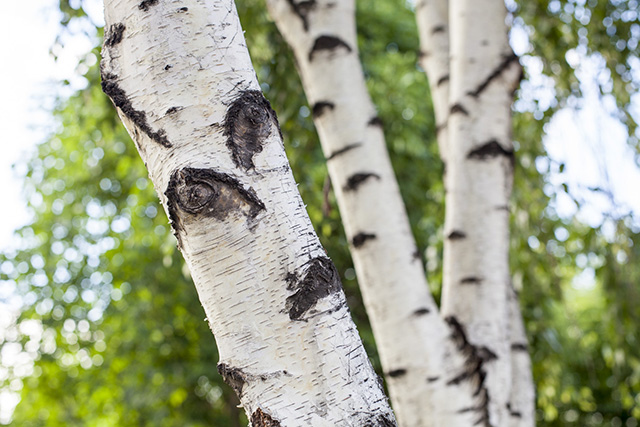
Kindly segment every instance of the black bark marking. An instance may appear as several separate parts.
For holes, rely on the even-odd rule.
[[[490,362],[498,359],[498,357],[495,353],[485,346],[481,346],[483,347],[478,347],[477,350],[478,357],[480,357],[484,363]]]
[[[450,75],[448,74],[438,79],[438,80],[436,84],[438,87],[446,83],[450,80]]]
[[[105,38],[104,45],[109,48],[114,46],[121,42],[123,38],[123,34],[126,28],[123,23],[115,23],[117,24],[110,25],[108,29],[105,33]]]
[[[184,12],[188,11],[188,7],[182,7],[178,9],[178,12]]]
[[[458,230],[454,230],[447,235],[447,239],[452,240],[458,240],[467,238],[466,233],[463,232]]]
[[[368,240],[371,240],[376,239],[376,235],[368,233],[360,232],[353,237],[352,242],[354,248],[359,248],[363,246]]]
[[[315,8],[316,4],[316,0],[304,0],[297,3],[293,0],[287,0],[294,12],[302,21],[305,32],[309,30],[308,16],[311,11]]]
[[[421,257],[421,253],[417,247],[412,254],[412,260],[417,261],[422,259]]]
[[[326,160],[329,161],[353,149],[360,147],[363,143],[353,143],[347,145],[342,148],[335,151],[328,156]]]
[[[462,279],[461,279],[460,283],[464,285],[476,285],[482,283],[483,279],[473,276],[469,276],[471,277],[466,277]]]
[[[451,330],[451,337],[461,355],[465,358],[464,365],[461,372],[446,383],[450,386],[457,385],[465,381],[469,381],[475,384],[476,389],[473,396],[476,400],[476,406],[461,409],[458,411],[468,412],[470,411],[477,412],[478,416],[473,425],[489,425],[489,395],[484,383],[486,376],[483,366],[483,359],[476,348],[468,340],[463,327],[454,316],[450,316],[445,319]],[[485,356],[490,357],[487,353]]]
[[[407,374],[407,370],[405,369],[394,369],[396,370],[389,371],[387,374],[387,376],[391,378],[395,378],[403,376]]]
[[[509,414],[513,417],[518,418],[522,418],[522,414],[520,412],[516,411],[509,411]]]
[[[225,383],[229,385],[234,391],[238,397],[241,397],[243,387],[246,383],[247,378],[241,369],[231,367],[223,363],[219,363],[217,366],[217,370],[222,377]]]
[[[250,421],[252,427],[279,427],[281,426],[280,422],[272,418],[269,414],[266,413],[259,408],[252,413]]]
[[[335,108],[335,104],[331,102],[325,101],[320,101],[316,103],[315,103],[312,108],[312,112],[313,118],[318,118],[322,116],[327,110],[332,110]]]
[[[332,51],[341,47],[345,48],[347,52],[351,52],[352,48],[345,42],[339,38],[334,36],[326,35],[321,35],[315,39],[314,45],[309,53],[309,61],[312,61],[315,53],[323,50]]]
[[[358,189],[362,184],[370,178],[375,178],[380,181],[380,175],[373,173],[356,173],[348,178],[347,182],[343,189],[346,191],[354,191]]]
[[[230,213],[239,213],[253,220],[265,207],[252,189],[245,189],[240,182],[230,176],[207,169],[184,168],[173,173],[165,192],[170,222],[179,241],[178,232],[183,230],[184,212],[188,215],[210,217],[223,221]]]
[[[148,11],[150,7],[156,5],[158,2],[158,0],[143,0],[138,6],[140,10],[147,11]]]
[[[511,346],[511,350],[513,351],[528,352],[528,345],[523,343],[513,343]]]
[[[363,427],[397,427],[397,424],[393,418],[389,415],[383,414],[385,415],[378,415],[364,422]]]
[[[368,126],[376,126],[381,127],[383,126],[383,122],[382,121],[378,116],[374,116],[367,122]]]
[[[168,115],[172,114],[176,112],[183,107],[179,107],[173,106],[175,107],[171,107],[164,113],[167,115]]]
[[[470,115],[469,114],[468,112],[461,104],[457,103],[450,108],[450,114],[460,113],[466,116]]]
[[[438,33],[445,32],[446,31],[446,27],[444,25],[440,25],[435,27],[432,29],[432,34],[436,34]]]
[[[467,154],[467,159],[481,160],[485,160],[495,158],[500,156],[504,156],[508,158],[512,164],[515,162],[514,154],[513,150],[507,150],[502,147],[496,139],[491,139],[479,147],[472,150]]]
[[[518,61],[518,56],[512,53],[512,54],[502,58],[504,59],[501,62],[490,74],[475,90],[468,92],[468,94],[475,98],[479,97],[482,92],[490,85],[492,81],[499,77],[514,61]]]
[[[439,380],[441,378],[438,376],[434,376],[436,377],[429,377],[427,378],[427,382],[432,383]]]
[[[260,91],[243,91],[227,110],[224,122],[224,133],[227,138],[226,144],[232,154],[232,158],[237,167],[242,167],[247,170],[254,168],[253,156],[263,150],[263,145],[270,134],[273,124],[279,129],[276,116],[269,103]]]
[[[306,320],[301,317],[316,305],[318,301],[332,294],[340,291],[341,287],[338,273],[330,259],[319,257],[313,259],[306,263],[306,267],[303,273],[289,273],[285,279],[287,283],[287,289],[295,292],[286,299],[285,307],[291,320]]]
[[[164,70],[166,71],[172,68],[173,68],[173,66],[169,64],[167,64],[166,66],[165,64]]]
[[[146,112],[134,109],[130,100],[125,91],[117,83],[118,76],[104,72],[101,68],[102,88],[103,92],[109,96],[116,107],[120,109],[127,118],[128,118],[150,138],[154,141],[167,148],[173,147],[166,136],[166,133],[162,128],[155,132],[148,123],[146,117]]]
[[[420,316],[425,315],[430,313],[430,309],[429,309],[425,307],[424,308],[420,308],[414,311],[413,314],[415,316]]]

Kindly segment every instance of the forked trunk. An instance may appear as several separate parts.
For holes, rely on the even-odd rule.
[[[355,2],[351,0],[337,2],[317,0],[310,1],[268,0],[267,4],[278,28],[292,48],[327,161],[365,304],[375,337],[393,405],[400,424],[405,427],[472,425],[478,416],[466,408],[482,406],[484,396],[476,392],[479,372],[473,372],[474,358],[466,352],[466,340],[460,330],[450,327],[440,316],[430,293],[386,147],[382,126],[367,90],[358,51],[355,20]]]

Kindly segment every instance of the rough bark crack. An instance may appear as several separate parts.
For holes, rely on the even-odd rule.
[[[479,97],[482,92],[497,78],[515,61],[516,63],[518,60],[518,56],[512,53],[511,55],[505,56],[501,62],[487,77],[483,82],[481,82],[475,90],[468,92],[468,94],[475,98]]]
[[[387,374],[388,377],[393,378],[397,378],[403,376],[407,374],[407,370],[405,369],[394,369],[396,370],[389,371]]]
[[[358,189],[364,182],[371,178],[376,178],[374,179],[380,180],[380,175],[373,173],[356,173],[348,178],[345,186],[344,187],[344,191],[354,191]]]
[[[514,154],[513,150],[508,150],[504,148],[499,144],[497,140],[492,139],[479,147],[470,151],[467,155],[467,159],[481,160],[485,160],[502,156],[506,157],[514,164]]]
[[[183,168],[174,172],[171,177],[165,193],[167,200],[167,206],[171,223],[177,235],[183,228],[183,216],[180,211],[195,216],[211,217],[223,221],[230,213],[239,213],[252,220],[266,207],[251,188],[245,189],[241,183],[231,176],[208,169]]]
[[[167,148],[171,148],[172,145],[167,138],[166,133],[162,128],[155,132],[148,123],[146,117],[146,112],[135,109],[126,93],[117,83],[118,76],[114,74],[108,73],[101,69],[102,87],[103,92],[109,96],[116,107],[118,107],[123,113],[129,119],[152,140]]]
[[[279,427],[281,426],[280,422],[271,417],[269,414],[266,413],[259,408],[252,413],[250,421],[252,427]]]
[[[331,102],[325,101],[319,101],[314,104],[312,108],[312,112],[313,118],[318,118],[322,116],[325,112],[329,110],[333,110],[335,108],[335,104]]]
[[[460,283],[464,285],[477,285],[481,283],[482,283],[483,279],[473,276],[469,276],[471,277],[466,277],[462,279],[461,279]]]
[[[460,113],[466,116],[470,115],[469,114],[469,112],[459,103],[455,103],[450,109],[450,114]]]
[[[241,397],[243,387],[246,383],[246,376],[241,369],[231,367],[223,363],[220,363],[217,365],[217,369],[226,384],[227,383],[234,391],[238,397]]]
[[[143,0],[138,6],[140,10],[147,11],[148,11],[150,7],[156,5],[158,2],[158,0]]]
[[[308,18],[309,13],[315,8],[316,4],[316,0],[304,0],[296,3],[295,0],[287,0],[294,12],[302,21],[304,30],[308,31],[309,27]]]
[[[367,122],[368,126],[376,126],[381,127],[383,126],[383,122],[382,121],[378,116],[374,116]]]
[[[528,344],[520,343],[513,343],[511,346],[511,350],[513,351],[528,352]]]
[[[363,425],[363,427],[395,427],[398,425],[393,418],[386,414],[384,415],[378,415],[367,421]]]
[[[447,235],[447,239],[452,240],[458,240],[467,238],[466,233],[465,233],[459,230],[454,230]]]
[[[368,233],[360,232],[353,237],[352,242],[352,243],[355,248],[359,248],[363,246],[368,240],[371,240],[376,239],[376,235]]]
[[[352,48],[348,44],[338,37],[326,35],[322,35],[316,38],[313,46],[309,53],[309,61],[312,61],[315,53],[325,50],[329,51],[333,51],[341,47],[345,48],[347,52],[351,52]]]
[[[339,291],[341,287],[339,276],[331,260],[327,258],[319,257],[313,259],[306,263],[302,273],[289,273],[286,278],[287,286],[288,290],[294,291],[294,293],[286,299],[285,307],[291,320],[305,320],[302,316],[315,306],[319,300]]]
[[[432,30],[432,34],[436,34],[438,33],[445,32],[446,30],[446,26],[442,25],[437,25],[439,26],[435,26]]]
[[[448,82],[450,78],[449,74],[448,74],[444,76],[440,78],[439,78],[436,84],[437,87],[439,87],[444,84]]]
[[[227,138],[226,144],[232,154],[232,158],[236,166],[242,167],[247,170],[254,168],[253,156],[263,150],[263,146],[271,132],[273,124],[279,129],[276,115],[271,106],[260,91],[242,91],[228,109],[224,121],[224,134]]]
[[[333,152],[328,156],[326,160],[329,161],[353,149],[360,147],[363,143],[353,143],[345,146],[344,147]]]
[[[117,23],[109,26],[105,34],[104,39],[105,37],[104,45],[109,48],[114,46],[121,42],[123,38],[123,34],[126,28],[123,23]]]
[[[451,330],[451,337],[461,355],[465,358],[465,362],[461,372],[446,383],[450,386],[457,385],[465,381],[468,381],[475,385],[476,389],[473,396],[476,401],[475,406],[460,409],[457,413],[469,412],[473,412],[477,413],[477,417],[473,425],[482,425],[489,426],[489,395],[484,383],[486,376],[483,366],[484,361],[475,346],[470,343],[467,338],[463,327],[454,316],[450,316],[445,319]]]

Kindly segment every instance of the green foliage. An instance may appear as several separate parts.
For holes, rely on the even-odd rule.
[[[12,424],[18,426],[238,426],[247,424],[232,392],[216,373],[217,352],[194,289],[139,156],[100,87],[96,65],[85,74],[90,86],[61,102],[54,114],[60,125],[29,162],[25,191],[35,214],[33,223],[18,232],[19,249],[0,255],[0,281],[21,296],[24,306],[15,327],[0,340],[2,350],[17,345],[36,362],[31,372],[0,371],[0,388],[18,389],[15,378],[23,377],[21,396]],[[544,69],[556,82],[553,108],[524,108],[514,118],[517,160],[512,209],[511,263],[515,286],[520,291],[530,342],[538,393],[539,425],[636,425],[640,415],[640,357],[636,331],[639,323],[640,237],[629,218],[610,218],[597,230],[557,216],[552,207],[556,198],[567,196],[565,188],[552,186],[547,177],[556,168],[545,156],[542,142],[544,122],[557,108],[580,94],[575,72],[566,61],[568,51],[585,45],[586,55],[598,51],[611,71],[610,87],[625,115],[629,101],[629,85],[637,85],[627,72],[638,52],[633,41],[638,35],[637,24],[625,18],[623,9],[637,9],[637,1],[581,2],[538,1],[515,4],[516,21],[531,28],[532,55],[543,56]],[[443,169],[437,153],[432,109],[425,75],[417,66],[418,39],[412,10],[390,1],[359,0],[357,12],[360,49],[369,88],[382,120],[389,149],[421,254],[425,256],[430,284],[438,297],[440,288],[444,206]],[[279,116],[288,155],[312,222],[343,278],[349,304],[374,365],[379,366],[374,341],[362,303],[335,200],[327,184],[327,171],[291,53],[270,21],[261,0],[237,2],[255,67],[264,91]],[[60,0],[64,23],[86,17],[79,3]],[[590,271],[593,275],[592,288],[577,285]],[[612,24],[599,26],[609,16]]]

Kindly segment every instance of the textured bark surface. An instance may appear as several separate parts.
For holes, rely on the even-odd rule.
[[[484,382],[489,397],[486,410],[489,424],[495,426],[508,426],[510,421],[509,407],[512,384],[512,371],[510,336],[510,308],[508,298],[510,279],[508,256],[509,244],[509,207],[513,170],[513,149],[511,137],[511,105],[513,92],[519,83],[520,66],[508,43],[505,23],[506,11],[503,2],[481,2],[470,0],[452,0],[449,5],[450,45],[449,113],[446,150],[447,178],[443,288],[441,307],[444,315],[455,319],[464,329],[481,362],[480,368],[486,375]]]
[[[476,131],[478,136],[484,134],[479,130],[484,126],[487,134],[493,135],[497,124],[490,119],[497,109],[504,116],[510,107],[510,101],[502,97],[502,102],[493,95],[481,95],[492,85],[498,85],[503,94],[509,94],[518,79],[514,77],[518,70],[517,59],[505,44],[505,32],[501,21],[505,15],[503,10],[493,17],[495,26],[489,26],[481,20],[487,16],[474,15],[475,11],[466,18],[453,9],[449,12],[449,2],[445,0],[421,0],[415,5],[421,44],[420,61],[428,76],[434,105],[438,142],[443,163],[456,171],[445,175],[445,188],[460,188],[460,171],[467,168],[466,161],[488,162],[502,157],[510,159],[513,155],[509,140],[505,138],[506,144],[489,136],[483,144],[474,143],[465,158],[463,154],[449,161],[450,144],[460,148],[460,142],[449,142],[449,114],[459,115],[454,121],[457,126],[466,121],[473,124],[466,132]],[[526,336],[516,293],[509,293],[509,321],[504,326],[509,335],[511,362],[511,386],[507,408],[508,416],[503,416],[499,425],[514,427],[532,427],[535,423],[535,396]],[[470,255],[472,250],[467,228],[460,225],[461,221],[453,225],[447,221],[446,260],[449,272],[462,261],[457,257]],[[450,289],[451,298],[474,297],[473,291],[458,295],[456,286],[481,287],[487,278],[477,274],[477,270],[457,279],[449,275],[445,276],[445,286]],[[474,187],[468,192],[482,191],[486,198],[496,197],[508,200],[511,169],[503,160],[502,164],[495,165],[490,173],[499,174],[501,167],[505,174],[504,185]],[[456,34],[455,61],[458,67],[455,82],[457,86],[455,95],[448,93],[451,82],[450,57],[450,21],[456,21],[455,30],[462,33]],[[471,261],[486,264],[493,259],[501,259],[504,267],[504,253],[497,252],[506,250],[503,236],[500,248],[493,247],[485,253],[488,245],[476,247],[476,251],[482,252]],[[492,52],[485,62],[477,66],[471,65],[478,59],[474,56],[466,57],[465,48],[470,50],[481,49],[482,45]],[[461,210],[466,208],[468,200],[464,197],[448,198],[448,210]],[[484,298],[472,305],[481,312],[492,310],[492,306],[481,308],[482,304],[492,304],[492,298]],[[479,80],[467,83],[460,73],[475,73]],[[485,178],[488,168],[473,168],[469,175],[480,173],[479,179]],[[492,220],[489,224],[483,225],[504,230],[505,222]],[[505,119],[503,130],[496,133],[508,136],[510,125]],[[487,111],[482,113],[481,97],[490,100]],[[466,8],[468,2],[452,2],[452,8]],[[449,183],[450,177],[456,175],[454,184]],[[454,200],[464,205],[451,206]],[[463,138],[465,134],[455,133],[457,138]],[[470,208],[478,209],[479,205],[475,203]],[[482,2],[475,2],[480,7],[484,7]],[[495,8],[486,13],[496,13]],[[506,209],[506,204],[497,210]],[[475,210],[477,215],[483,212]],[[465,59],[470,63],[465,66]]]
[[[449,56],[449,0],[419,0],[416,4],[416,16],[420,40],[420,63],[427,75],[430,87],[436,122],[437,140],[442,160],[446,165],[447,151],[447,124],[449,112],[449,83],[450,79]]]
[[[174,229],[218,345],[221,360],[217,367],[224,380],[235,390],[253,426],[395,426],[395,420],[351,320],[338,277],[314,233],[287,162],[275,113],[261,94],[232,1],[170,0],[111,0],[105,2],[106,31],[102,65],[103,87],[112,100],[137,146]],[[346,48],[324,42],[317,49],[317,57]],[[297,12],[304,17],[305,9],[300,7]]]
[[[292,47],[322,145],[348,239],[364,300],[375,337],[393,404],[400,424],[404,426],[473,425],[480,417],[470,408],[481,407],[487,399],[477,391],[484,381],[474,358],[460,341],[466,342],[462,329],[456,329],[440,317],[427,285],[423,266],[415,256],[416,246],[386,148],[382,127],[366,88],[358,52],[353,1],[329,1],[297,2],[293,0],[270,0],[266,2],[280,31]]]

